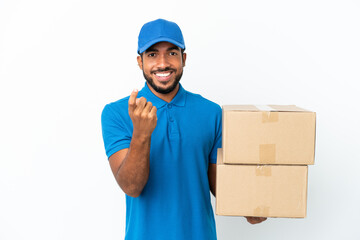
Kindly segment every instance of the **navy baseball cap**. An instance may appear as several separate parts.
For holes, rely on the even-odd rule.
[[[176,23],[162,19],[158,19],[144,24],[140,31],[138,38],[138,54],[142,53],[151,46],[159,42],[169,42],[185,50],[185,45],[182,33],[180,27]]]

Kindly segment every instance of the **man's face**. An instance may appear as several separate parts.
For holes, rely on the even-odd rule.
[[[181,78],[183,72],[183,68],[185,65],[186,55],[184,52],[182,55],[180,48],[168,42],[160,42],[153,45],[144,52],[143,51],[142,57],[138,56],[137,60],[140,67],[143,71],[143,74],[149,86],[157,92],[162,94],[166,94],[172,92],[177,86]]]

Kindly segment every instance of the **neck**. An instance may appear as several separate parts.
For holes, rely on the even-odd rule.
[[[165,94],[159,93],[152,88],[148,83],[146,83],[149,88],[154,95],[163,100],[169,103],[169,102],[173,101],[172,100],[176,95],[179,89],[179,85],[178,83],[174,90],[169,93]]]

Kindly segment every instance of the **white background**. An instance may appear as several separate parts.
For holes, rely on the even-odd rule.
[[[306,219],[269,219],[260,225],[250,225],[241,217],[216,217],[219,240],[235,239],[360,239],[359,217],[360,190],[359,115],[360,45],[360,1],[256,1],[174,1],[144,0],[134,1],[36,0],[30,1],[0,0],[0,183],[0,240],[25,239],[123,239],[125,226],[125,208],[124,195],[114,180],[106,158],[101,135],[100,114],[105,104],[129,95],[133,88],[143,88],[144,80],[136,62],[137,36],[143,23],[160,17],[177,22],[183,30],[188,54],[187,65],[181,82],[185,89],[197,93],[220,104],[294,104],[317,112],[317,137],[315,166],[309,166],[308,199],[308,214]]]

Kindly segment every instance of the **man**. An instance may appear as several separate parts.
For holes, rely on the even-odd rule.
[[[159,19],[145,24],[141,29],[138,40],[138,53],[137,62],[146,80],[144,88],[140,91],[134,90],[130,96],[106,105],[102,114],[103,137],[106,151],[112,171],[120,187],[126,194],[126,228],[125,239],[146,239],[163,240],[182,239],[211,240],[216,238],[216,233],[214,216],[210,200],[210,190],[215,196],[216,162],[216,149],[221,147],[221,108],[216,104],[198,95],[186,91],[179,82],[181,78],[186,60],[185,45],[181,30],[176,23]],[[266,219],[260,218],[248,218],[249,223],[258,223]]]

